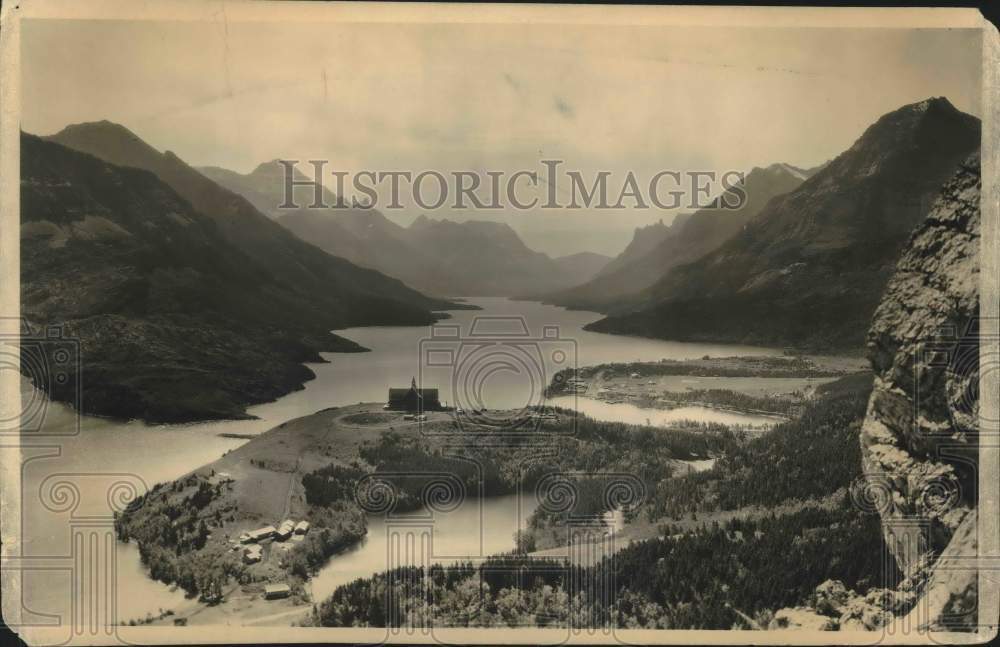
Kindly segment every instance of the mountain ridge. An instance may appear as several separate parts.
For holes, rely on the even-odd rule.
[[[710,205],[691,214],[679,214],[669,226],[660,224],[637,229],[629,246],[591,281],[562,292],[545,296],[544,302],[576,309],[585,309],[606,312],[636,299],[641,292],[674,267],[694,260],[725,242],[760,211],[771,198],[796,188],[810,172],[777,162],[765,168],[755,166],[735,188],[728,189],[714,199]],[[721,206],[722,204],[741,204],[736,210]],[[743,190],[742,202],[737,190]]]
[[[596,255],[561,261],[529,248],[509,224],[482,219],[456,220],[419,215],[407,226],[398,225],[375,208],[348,207],[334,194],[324,188],[324,202],[336,208],[314,209],[308,207],[313,198],[311,187],[304,187],[310,195],[297,195],[298,209],[282,210],[277,207],[283,197],[283,175],[277,174],[273,162],[263,162],[250,174],[242,175],[222,170],[208,171],[238,192],[244,192],[248,200],[265,198],[278,223],[299,237],[315,244],[329,253],[397,278],[425,293],[440,296],[516,296],[531,292],[566,287],[589,277],[603,266],[602,257]]]
[[[957,110],[944,98],[933,98],[889,112],[867,128],[854,144],[791,192],[776,197],[737,234],[715,250],[690,263],[674,268],[631,304],[588,326],[590,330],[690,341],[709,341],[789,346],[828,350],[859,350],[882,289],[909,234],[926,213],[940,188],[962,160],[979,147],[980,120]]]
[[[284,169],[277,158],[260,164],[247,174],[242,174],[219,166],[208,166],[194,167],[200,172],[225,188],[247,199],[263,214],[273,219],[277,220],[288,211],[278,207],[285,202]],[[293,173],[295,183],[292,189],[292,202],[302,207],[312,205],[315,201],[317,184],[295,167]],[[342,201],[323,184],[318,184],[323,204],[343,207]]]
[[[23,315],[35,326],[60,326],[68,339],[75,340],[86,375],[71,373],[67,381],[34,380],[52,399],[80,407],[83,413],[154,422],[169,422],[248,417],[244,408],[298,389],[315,375],[302,362],[323,362],[320,351],[363,351],[362,347],[330,332],[331,322],[314,305],[273,278],[266,267],[224,239],[213,220],[200,213],[152,172],[132,167],[122,167],[28,134],[21,134],[21,299]]]
[[[344,259],[329,254],[295,236],[260,212],[246,199],[220,186],[169,152],[161,153],[123,126],[106,121],[70,125],[45,139],[94,156],[115,165],[144,169],[152,172],[196,209],[214,221],[225,239],[265,265],[269,271],[291,289],[322,303],[323,307],[337,314],[344,327],[385,323],[424,323],[433,320],[428,310],[455,307],[454,303],[426,297],[397,279],[385,276],[372,269],[359,267]],[[346,308],[337,299],[346,295],[363,295],[367,306]]]

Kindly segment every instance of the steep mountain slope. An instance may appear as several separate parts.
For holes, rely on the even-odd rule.
[[[228,190],[244,197],[259,211],[270,218],[277,219],[289,211],[278,208],[285,201],[285,169],[277,160],[261,163],[249,174],[242,174],[219,167],[195,167],[199,172]],[[293,203],[303,207],[313,204],[316,196],[315,184],[310,186],[297,184],[293,186]],[[322,204],[333,206],[338,204],[337,197],[324,185],[320,186]],[[295,168],[294,175],[296,182],[307,182],[313,180]],[[332,177],[323,179],[333,181]]]
[[[795,190],[772,199],[750,223],[718,249],[673,270],[640,295],[639,305],[624,308],[589,326],[591,330],[682,340],[719,341],[831,349],[861,349],[864,333],[908,234],[927,213],[933,199],[961,161],[980,147],[980,120],[955,109],[945,98],[935,98],[901,108],[880,118],[847,150]]]
[[[23,314],[35,325],[63,325],[66,336],[78,340],[84,373],[82,382],[35,381],[55,399],[82,405],[83,412],[157,422],[242,417],[245,405],[267,401],[297,388],[314,374],[300,362],[322,360],[317,351],[356,351],[362,348],[328,331],[349,320],[326,308],[327,301],[308,298],[273,275],[269,267],[224,239],[217,225],[150,172],[108,164],[92,156],[25,134],[21,140],[21,281]],[[379,300],[356,294],[341,299],[341,309],[389,312]],[[430,315],[410,306],[397,307],[393,314],[410,316],[410,323],[427,323]],[[75,401],[77,388],[82,389],[82,403]]]
[[[745,192],[746,198],[738,209],[720,208],[724,204],[739,204],[737,189],[731,189],[715,199],[712,205],[687,216],[680,216],[668,227],[638,229],[630,246],[595,279],[569,290],[547,297],[548,302],[573,308],[606,311],[633,298],[635,294],[651,286],[672,268],[690,262],[715,249],[736,233],[774,197],[797,188],[810,172],[785,164],[774,164],[766,168],[753,168],[739,188]]]
[[[603,270],[612,259],[605,255],[592,252],[579,252],[579,253],[558,257],[554,259],[555,263],[568,275],[577,277],[582,280],[585,280],[593,277]]]
[[[472,220],[457,222],[446,219],[432,219],[421,215],[406,229],[407,239],[411,244],[435,259],[438,267],[450,278],[448,294],[463,294],[485,296],[503,296],[520,295],[567,286],[575,282],[574,277],[546,254],[534,251],[527,247],[513,229],[505,223]]]
[[[361,266],[375,269],[402,280],[427,294],[476,294],[452,288],[454,281],[439,265],[439,261],[407,239],[408,233],[406,229],[390,221],[376,210],[352,209],[318,210],[304,208],[283,214],[277,221],[297,236],[332,254],[345,258]]]
[[[642,258],[654,250],[666,239],[679,233],[683,226],[690,218],[692,214],[678,214],[669,225],[664,224],[662,220],[654,224],[642,227],[637,227],[633,234],[633,238],[625,249],[602,269],[594,279],[614,274],[630,264]]]
[[[426,297],[397,280],[333,256],[305,242],[263,215],[244,198],[223,188],[186,164],[171,152],[160,153],[122,126],[104,121],[69,126],[48,139],[73,149],[90,154],[113,164],[144,169],[152,172],[200,212],[214,221],[223,238],[262,264],[275,279],[303,295],[316,300],[317,305],[342,322],[343,326],[383,324],[420,324],[431,320],[428,308],[448,308],[448,303]]]

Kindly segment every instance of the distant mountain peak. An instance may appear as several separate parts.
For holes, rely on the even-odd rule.
[[[945,97],[932,97],[922,101],[905,105],[882,116],[864,132],[855,145],[869,143],[879,145],[884,143],[883,137],[891,133],[913,133],[923,124],[929,122],[938,122],[978,120],[974,117],[960,111]]]
[[[106,119],[102,120],[89,122],[81,122],[67,125],[59,132],[73,132],[94,131],[115,132],[128,135],[133,137],[137,137],[133,132],[123,125]]]
[[[413,286],[433,294],[497,296],[526,296],[549,290],[562,289],[591,277],[611,259],[598,254],[581,253],[555,259],[529,248],[508,223],[479,220],[436,219],[426,214],[419,214],[407,228],[393,222],[377,211],[331,211],[326,218],[301,210],[282,217],[279,222],[301,237],[332,253],[403,279]]]
[[[274,158],[274,159],[261,163],[250,172],[248,176],[270,175],[278,171],[282,170],[281,160],[278,158]]]
[[[93,141],[98,140],[107,144],[120,145],[125,145],[142,148],[145,152],[152,152],[159,155],[158,151],[125,126],[108,120],[70,124],[57,133],[45,138],[56,141],[79,141],[84,139]]]
[[[980,119],[959,110],[945,97],[932,97],[921,101],[905,105],[883,115],[867,128],[848,150],[842,153],[823,168],[823,172],[815,174],[821,183],[829,184],[847,177],[873,177],[887,164],[891,164],[890,158],[911,158],[918,149],[929,155],[939,150],[954,150],[957,140],[979,139]]]
[[[592,330],[671,339],[835,349],[858,348],[900,250],[945,181],[953,175],[957,166],[981,145],[981,120],[957,110],[946,98],[936,97],[901,107],[878,118],[853,145],[796,188],[769,201],[741,233],[689,264],[674,267],[655,283],[609,317],[587,327]]]
[[[645,225],[639,225],[634,230],[632,240],[630,245],[634,245],[641,240],[653,236],[661,237],[670,227],[670,225],[666,225],[661,218],[656,222]]]
[[[421,214],[410,224],[410,228],[431,227],[439,226],[475,228],[483,229],[507,230],[514,231],[508,223],[496,221],[477,219],[471,219],[460,221],[453,220],[448,218],[431,218],[425,214]]]
[[[770,165],[762,170],[772,173],[786,173],[800,180],[806,180],[811,175],[810,171],[784,162],[778,162]]]
[[[902,107],[901,110],[909,109],[915,111],[926,111],[932,107],[932,106],[953,111],[958,112],[957,108],[944,96],[938,97],[931,97],[922,101]]]

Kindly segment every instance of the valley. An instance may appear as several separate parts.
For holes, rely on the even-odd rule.
[[[318,187],[326,208],[283,208],[285,186],[284,167],[276,160],[263,163],[246,175],[215,167],[199,169],[223,186],[244,197],[301,239],[312,243],[331,254],[402,279],[409,285],[427,294],[445,296],[511,296],[569,287],[590,279],[612,259],[594,252],[583,252],[554,258],[529,248],[509,224],[477,219],[457,221],[420,215],[408,226],[397,224],[376,209],[350,206],[324,186]],[[312,204],[317,185],[296,169],[293,202],[300,205]]]
[[[979,396],[970,378],[930,367],[928,386],[911,377],[916,333],[938,340],[944,325],[963,330],[978,311],[977,271],[980,122],[939,96],[888,111],[832,161],[807,170],[783,163],[755,168],[746,175],[747,201],[736,210],[714,206],[638,229],[618,258],[585,252],[557,258],[528,247],[507,220],[418,216],[405,228],[373,209],[282,210],[276,160],[243,175],[218,166],[196,168],[108,120],[71,125],[47,138],[21,133],[21,301],[32,336],[73,347],[68,369],[52,380],[22,346],[22,396],[40,405],[40,433],[67,436],[23,465],[24,491],[45,493],[53,475],[124,475],[135,481],[134,495],[109,514],[129,602],[118,624],[291,626],[570,626],[595,622],[633,629],[881,628],[937,586],[930,560],[917,561],[890,524],[905,514],[928,517],[920,539],[940,553],[965,540],[976,517],[974,468],[931,456],[938,441],[911,439],[911,423],[954,430],[951,440],[975,466],[975,412],[951,410]],[[26,506],[25,532],[47,550],[59,540],[58,505]],[[881,471],[897,472],[892,507],[873,511],[859,493]],[[953,508],[940,512],[924,499],[939,480],[958,483]],[[44,575],[25,588],[25,599],[48,601],[58,588]],[[968,607],[973,583],[947,581],[950,605]],[[578,578],[613,582],[614,591],[574,590]],[[908,413],[925,388],[938,392],[918,417]]]

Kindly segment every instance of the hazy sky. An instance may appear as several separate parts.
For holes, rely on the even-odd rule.
[[[159,150],[171,150],[192,165],[217,165],[245,172],[272,158],[324,158],[342,170],[542,170],[539,159],[562,158],[569,169],[608,170],[617,178],[632,170],[642,179],[664,169],[745,170],[779,161],[813,167],[843,151],[881,114],[931,96],[946,96],[961,110],[980,116],[980,43],[978,30],[948,30],[688,28],[618,26],[363,24],[196,22],[32,21],[23,23],[23,130],[48,135],[71,123],[104,119],[122,123]],[[531,246],[557,255],[588,249],[614,255],[627,243],[634,228],[675,214],[656,210],[457,213],[450,209],[427,214],[434,217],[503,219],[513,224]],[[386,214],[404,224],[423,211],[415,207]]]

